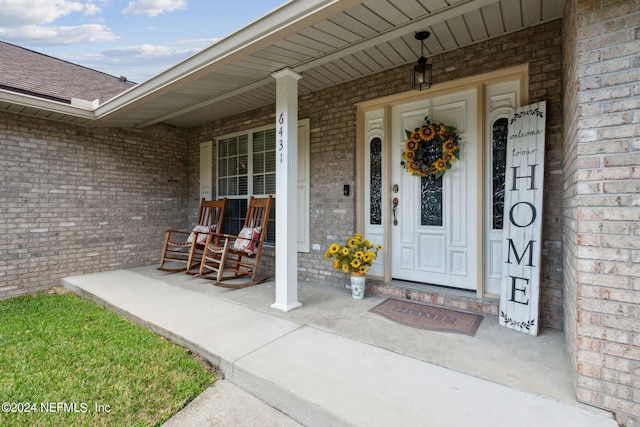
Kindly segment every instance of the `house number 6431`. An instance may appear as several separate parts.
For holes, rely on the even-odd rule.
[[[284,162],[283,161],[283,153],[284,143],[283,139],[284,127],[285,118],[283,113],[282,112],[279,116],[278,121],[279,127],[278,131],[279,139],[279,145],[278,150],[280,153],[280,163]]]

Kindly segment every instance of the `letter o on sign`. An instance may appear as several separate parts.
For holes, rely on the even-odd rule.
[[[519,202],[514,204],[511,208],[509,212],[509,218],[511,223],[516,226],[522,228],[530,226],[535,220],[537,215],[536,209],[534,205],[528,202]],[[514,210],[517,217],[517,219],[521,219],[527,213],[522,211],[527,208],[519,208],[518,209],[519,205],[525,205],[529,207],[530,213],[530,221],[524,225],[518,223],[514,217]]]

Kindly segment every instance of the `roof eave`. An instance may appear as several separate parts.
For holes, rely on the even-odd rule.
[[[59,114],[63,116],[72,116],[68,121],[72,121],[76,118],[92,121],[96,119],[96,113],[91,109],[56,101],[42,98],[31,95],[23,94],[11,91],[0,89],[0,102],[9,104],[13,107],[5,111],[15,111],[15,106],[19,106],[28,109],[32,109],[36,111],[45,111],[49,114]]]
[[[96,109],[96,119],[101,120],[122,112],[168,91],[177,86],[187,83],[207,74],[211,71],[270,44],[275,40],[279,40],[291,33],[307,27],[313,22],[318,21],[359,4],[365,0],[298,0],[289,2],[197,53],[146,81],[107,101]]]

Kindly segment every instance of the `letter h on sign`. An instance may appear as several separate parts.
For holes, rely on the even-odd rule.
[[[512,187],[510,191],[518,191],[517,184],[519,182],[518,179],[530,178],[530,185],[529,190],[536,190],[535,183],[536,185],[535,178],[535,172],[537,164],[529,165],[531,174],[528,176],[518,176],[517,173],[520,166],[513,166],[511,167],[513,174],[512,183]]]

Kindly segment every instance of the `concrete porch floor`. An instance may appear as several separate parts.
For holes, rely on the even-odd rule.
[[[256,310],[320,329],[467,374],[519,389],[554,398],[570,404],[577,405],[562,331],[543,329],[537,338],[499,326],[497,318],[485,316],[475,336],[471,337],[462,334],[435,332],[407,327],[367,311],[382,301],[386,297],[367,294],[363,300],[353,300],[348,289],[343,290],[317,284],[298,283],[298,299],[304,306],[287,313],[269,307],[275,300],[275,282],[271,281],[248,288],[233,290],[213,286],[210,282],[184,274],[167,273],[156,270],[155,265],[131,270],[147,276],[160,279],[174,285],[238,303]]]
[[[543,329],[537,338],[500,327],[495,317],[485,316],[476,335],[472,337],[460,334],[435,332],[412,328],[395,323],[368,310],[382,301],[384,297],[367,294],[364,300],[353,300],[349,290],[307,283],[298,283],[298,299],[303,306],[286,314],[270,307],[275,297],[275,283],[271,281],[249,288],[233,290],[213,286],[209,281],[180,273],[167,273],[156,270],[155,265],[127,270],[145,280],[161,282],[175,289],[184,288],[191,295],[198,294],[248,309],[254,313],[260,313],[298,325],[309,326],[312,330],[345,338],[352,342],[360,343],[404,357],[400,360],[420,361],[513,389],[529,395],[535,395],[593,415],[597,421],[591,425],[616,425],[609,414],[577,402],[574,393],[569,362],[566,355],[562,331]],[[69,287],[82,295],[88,290],[75,288],[88,276],[64,279]],[[231,372],[236,368],[222,363],[221,370]],[[456,411],[456,405],[469,405],[469,402],[452,403],[450,411]],[[356,370],[361,360],[349,360]],[[496,409],[506,402],[494,401]],[[477,396],[486,406],[486,396]],[[379,369],[394,370],[393,364]],[[115,298],[109,305],[119,306]],[[123,311],[128,310],[123,299]],[[545,424],[544,418],[539,418],[540,424]],[[178,297],[174,304],[181,304]],[[115,280],[122,276],[113,275]],[[135,286],[135,282],[126,285]],[[503,425],[498,422],[491,425]]]

